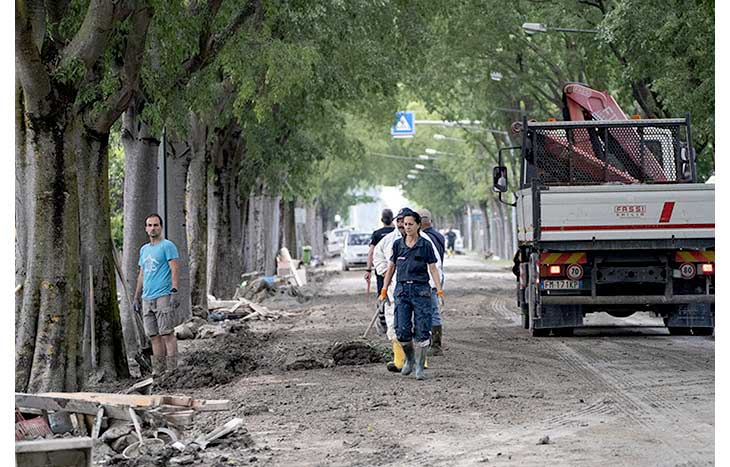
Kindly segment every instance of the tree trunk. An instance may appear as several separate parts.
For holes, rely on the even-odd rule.
[[[27,196],[29,191],[26,187],[29,179],[30,162],[27,156],[27,143],[26,124],[24,112],[22,88],[16,81],[15,120],[15,283],[16,287],[23,284],[26,276],[27,261],[28,213],[33,213],[33,207],[30,203],[31,198]],[[20,320],[20,314],[23,302],[22,290],[15,292],[15,333],[16,339]]]
[[[282,200],[281,204],[282,208],[281,209],[282,217],[281,221],[282,227],[282,239],[281,246],[285,247],[293,254],[298,255],[296,229],[296,219],[295,215],[296,211],[296,200],[286,201]]]
[[[80,378],[79,363],[80,324],[82,320],[82,299],[79,260],[80,251],[76,155],[70,136],[68,117],[60,110],[50,118],[25,113],[25,141],[16,142],[25,146],[29,172],[25,181],[28,203],[25,210],[27,214],[27,230],[26,269],[15,349],[15,390],[19,392],[31,392],[77,390]],[[84,219],[88,224],[98,219]]]
[[[73,136],[77,142],[77,179],[79,194],[79,215],[84,227],[80,229],[82,290],[85,304],[89,304],[89,267],[93,278],[93,304],[95,312],[95,320],[89,324],[95,328],[97,367],[110,377],[128,376],[128,372],[116,291],[116,276],[113,257],[113,246],[111,236],[108,177],[108,153],[109,133],[94,133],[86,128],[80,117],[75,123],[77,133]],[[87,361],[91,366],[95,362]]]
[[[219,298],[228,298],[232,297],[239,283],[242,266],[240,251],[241,208],[239,204],[239,182],[238,169],[241,158],[241,149],[239,144],[240,128],[234,123],[230,123],[223,128],[216,128],[211,150],[211,164],[212,172],[208,180],[208,265],[207,269],[209,293]]]
[[[485,231],[484,236],[485,238],[483,251],[487,251],[495,253],[495,248],[493,244],[493,230],[491,227],[491,217],[488,208],[488,203],[482,200],[478,203],[480,208],[482,212],[482,222]]]
[[[192,318],[192,313],[190,295],[190,277],[186,222],[186,181],[191,158],[191,151],[187,142],[182,142],[178,140],[167,144],[166,164],[167,172],[167,205],[166,210],[168,218],[164,220],[166,229],[166,238],[174,243],[178,249],[179,259],[178,293],[180,298],[180,306],[177,311],[178,315],[182,320],[186,321]],[[157,200],[159,205],[161,200]]]
[[[139,270],[139,250],[148,240],[144,225],[145,219],[149,214],[157,211],[157,161],[160,141],[151,134],[148,127],[139,118],[140,108],[133,102],[123,116],[121,138],[125,153],[124,168],[124,193],[122,270],[129,297],[121,300],[120,311],[128,361],[130,368],[138,367],[133,357],[141,352],[142,348],[149,347],[148,338],[140,331],[135,323],[134,313],[129,304],[134,298]]]
[[[264,212],[265,215],[263,227],[266,247],[264,251],[264,271],[266,275],[274,275],[276,272],[276,256],[279,250],[280,228],[280,205],[281,197],[266,194],[264,198],[266,209]]]
[[[207,200],[207,169],[209,158],[207,143],[207,125],[196,115],[191,113],[190,126],[190,143],[192,154],[187,179],[187,219],[186,223],[190,265],[191,301],[193,315],[207,319],[208,302],[207,297]]]

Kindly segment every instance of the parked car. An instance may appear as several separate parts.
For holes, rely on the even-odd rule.
[[[463,238],[459,229],[451,229],[456,235],[454,246],[454,252],[457,254],[464,254],[464,249]],[[440,232],[445,237],[447,248],[448,246],[448,240],[446,235],[449,229],[441,229]]]
[[[343,249],[341,254],[342,266],[342,271],[347,271],[352,267],[366,267],[370,241],[372,234],[367,232],[348,232],[345,238]]]
[[[327,251],[329,255],[334,256],[340,254],[343,248],[344,243],[343,243],[347,233],[353,230],[349,228],[336,228],[328,232],[327,243]]]

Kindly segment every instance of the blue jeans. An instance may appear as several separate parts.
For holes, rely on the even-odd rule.
[[[418,342],[423,342],[430,339],[431,324],[432,318],[431,291],[428,283],[414,283],[398,282],[395,289],[395,325],[396,335],[399,341],[404,343],[409,342],[414,339]]]
[[[437,290],[435,288],[431,288],[431,298],[432,320],[432,326],[441,326],[441,317],[438,300],[437,294]]]

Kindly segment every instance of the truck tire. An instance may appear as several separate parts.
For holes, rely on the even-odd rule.
[[[532,337],[545,337],[549,336],[551,328],[536,328],[534,327],[539,305],[539,289],[536,281],[539,276],[539,271],[537,266],[537,262],[539,257],[537,253],[532,253],[529,258],[528,268],[528,278],[525,291],[525,298],[528,308],[527,313],[528,317],[527,322],[527,326],[531,331]]]
[[[522,316],[522,324],[524,329],[530,329],[529,307],[527,303],[523,303],[520,305]]]

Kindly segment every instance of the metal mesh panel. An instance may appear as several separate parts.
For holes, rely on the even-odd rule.
[[[668,120],[580,122],[532,123],[527,125],[528,152],[526,156],[535,177],[546,185],[581,185],[611,183],[671,183],[690,180],[692,176],[686,163],[689,145],[685,120]]]

